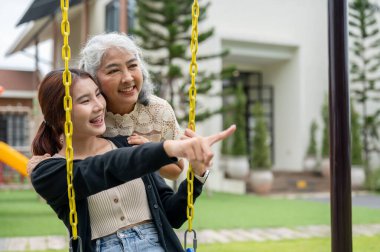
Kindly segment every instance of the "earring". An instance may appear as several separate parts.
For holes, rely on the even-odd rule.
[[[61,135],[59,139],[60,144],[63,145],[64,139],[63,135]]]

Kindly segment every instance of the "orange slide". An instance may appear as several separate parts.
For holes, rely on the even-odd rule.
[[[1,141],[0,142],[0,161],[4,163],[10,167],[14,169],[22,175],[27,177],[27,166],[28,158],[7,144]]]

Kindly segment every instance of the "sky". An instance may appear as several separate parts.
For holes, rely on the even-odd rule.
[[[9,1],[1,0],[2,6],[0,10],[0,68],[5,69],[28,70],[34,70],[35,66],[35,62],[33,57],[34,53],[34,47],[26,51],[29,56],[24,53],[20,52],[8,57],[5,56],[6,52],[10,49],[12,45],[22,33],[30,24],[24,24],[16,27],[16,25],[34,0],[13,0]],[[49,61],[51,57],[51,43],[48,42],[43,44],[39,48],[39,52],[41,61],[45,60]],[[44,73],[50,69],[50,64],[41,62],[39,66]]]

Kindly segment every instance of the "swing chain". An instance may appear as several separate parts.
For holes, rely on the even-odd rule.
[[[191,61],[189,71],[191,78],[191,85],[189,89],[189,99],[190,103],[189,110],[189,121],[188,126],[191,130],[195,131],[195,118],[196,96],[197,92],[195,82],[198,70],[198,66],[196,60],[196,56],[198,49],[198,28],[199,6],[198,1],[194,0],[192,7],[192,22],[191,41],[190,45],[191,55]],[[192,226],[192,222],[194,215],[193,195],[193,191],[194,173],[190,163],[187,173],[187,194],[188,192],[187,205],[188,231],[193,231]]]
[[[78,247],[77,251],[74,251],[74,248],[73,243],[74,237],[71,237],[69,241],[69,252],[75,252],[80,251],[78,252],[83,252],[82,244],[82,240],[81,240],[80,236],[77,237],[78,243]]]
[[[78,221],[76,208],[75,195],[73,184],[73,149],[72,145],[73,125],[71,120],[72,102],[72,98],[70,94],[70,88],[72,80],[71,73],[69,69],[69,61],[71,57],[71,52],[69,44],[70,26],[68,19],[69,0],[61,0],[60,3],[62,15],[61,29],[61,33],[63,37],[62,56],[64,63],[64,70],[62,76],[62,80],[65,90],[65,96],[63,102],[65,112],[66,120],[64,126],[64,130],[66,141],[66,163],[68,192],[69,206],[70,208],[69,219],[72,230],[72,239],[77,240],[78,238],[77,231],[77,227]],[[81,242],[79,238],[79,245],[81,248]]]

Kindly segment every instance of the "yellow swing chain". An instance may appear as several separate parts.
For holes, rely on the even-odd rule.
[[[72,230],[72,238],[76,241],[78,237],[77,232],[77,227],[78,221],[76,207],[75,197],[75,193],[73,185],[73,149],[72,145],[73,125],[71,120],[72,102],[72,98],[70,94],[70,88],[72,80],[71,73],[69,69],[69,61],[71,57],[71,52],[69,44],[70,26],[68,19],[69,0],[61,0],[60,3],[62,15],[61,31],[63,38],[62,54],[62,58],[64,62],[64,70],[62,76],[63,83],[65,90],[65,96],[63,102],[65,113],[66,119],[64,127],[64,130],[66,142],[66,158],[67,180],[67,186],[69,203],[70,211],[69,217],[70,223]]]
[[[194,0],[192,7],[192,22],[191,41],[190,45],[191,55],[191,61],[189,71],[191,78],[191,85],[189,89],[189,121],[188,126],[191,130],[195,131],[195,119],[196,97],[197,92],[195,83],[198,70],[198,66],[196,60],[196,56],[198,49],[198,28],[199,6],[198,1]],[[187,175],[187,184],[188,200],[187,211],[188,227],[188,231],[192,231],[192,221],[194,217],[193,192],[194,172],[190,163]]]

